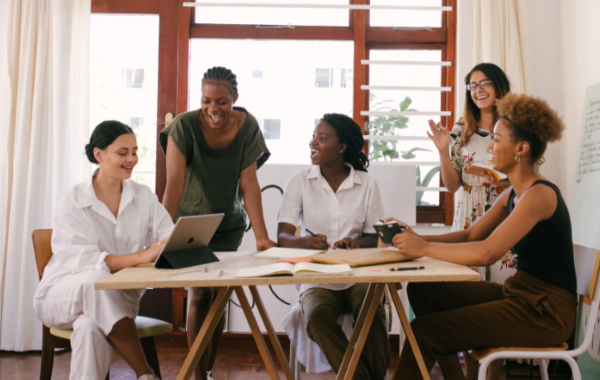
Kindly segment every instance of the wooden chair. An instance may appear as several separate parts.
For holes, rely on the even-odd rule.
[[[591,305],[587,321],[592,321],[587,324],[585,331],[584,340],[578,348],[569,351],[566,342],[557,347],[541,348],[507,347],[494,347],[477,350],[472,352],[472,356],[480,362],[480,366],[478,376],[478,380],[485,380],[488,366],[492,362],[499,359],[538,359],[540,363],[540,372],[542,380],[549,380],[547,369],[547,360],[564,360],[569,364],[572,370],[573,380],[581,380],[581,373],[574,358],[585,352],[589,347],[593,337],[595,322],[600,304],[600,250],[596,255],[595,265],[591,269],[592,273],[588,291],[588,296],[583,297],[584,302]]]
[[[173,330],[172,325],[166,322],[148,317],[138,316],[135,321],[139,338],[145,355],[150,366],[156,375],[160,377],[160,370],[154,338],[154,336],[167,333]],[[42,359],[40,375],[40,380],[50,380],[52,374],[54,354],[54,348],[70,348],[70,340],[73,330],[71,329],[60,329],[52,327],[48,327],[44,325],[43,330]],[[53,254],[51,248],[51,241],[52,229],[33,230],[32,236],[36,261],[39,277],[41,278],[45,267]],[[108,372],[105,380],[109,380],[110,377]]]

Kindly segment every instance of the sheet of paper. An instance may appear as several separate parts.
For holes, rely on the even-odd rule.
[[[251,277],[260,277],[278,274],[294,274],[294,265],[287,263],[275,263],[275,264],[246,268],[239,269],[235,276],[237,278],[242,277],[246,278]]]
[[[274,247],[256,254],[252,257],[258,258],[279,259],[293,258],[302,257],[308,257],[325,251],[320,250],[296,249],[290,248],[286,248]]]
[[[583,246],[600,250],[600,212],[600,197],[598,197],[598,189],[600,189],[600,83],[587,88],[584,104],[581,133],[580,137],[578,161],[575,170],[574,187],[569,211],[572,219],[573,243]]]
[[[331,274],[346,273],[351,273],[352,271],[351,267],[347,264],[342,264],[332,265],[313,263],[300,263],[295,265],[295,273],[302,272],[314,272]]]

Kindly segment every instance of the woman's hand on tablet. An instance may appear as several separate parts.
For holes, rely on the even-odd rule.
[[[145,250],[139,251],[140,259],[140,264],[145,264],[154,262],[158,256],[161,252],[166,242],[167,238],[165,238],[155,243],[150,247]]]
[[[429,243],[420,238],[418,235],[414,234],[401,233],[394,236],[393,241],[394,247],[398,249],[403,253],[415,257],[424,257],[426,250],[426,248]]]

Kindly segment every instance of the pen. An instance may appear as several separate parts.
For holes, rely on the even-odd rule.
[[[406,267],[394,268],[390,268],[390,271],[403,271],[414,270],[418,270],[425,269],[425,267],[424,266],[420,266],[418,267]]]
[[[306,228],[305,229],[306,233],[307,232],[314,237],[317,237],[317,235],[313,233],[313,232]]]
[[[221,269],[218,276],[221,277],[224,273],[223,269],[222,271]]]

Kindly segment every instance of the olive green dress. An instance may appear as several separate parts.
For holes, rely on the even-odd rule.
[[[241,172],[255,162],[258,170],[270,155],[256,119],[243,108],[234,106],[234,110],[243,112],[247,115],[245,121],[230,145],[222,149],[212,149],[204,138],[199,119],[200,109],[179,114],[159,135],[159,142],[166,155],[168,135],[186,159],[185,187],[180,202],[177,218],[182,216],[224,213],[225,216],[208,246],[215,251],[235,251],[240,246],[246,225],[246,214],[242,201],[242,195],[239,184]]]

